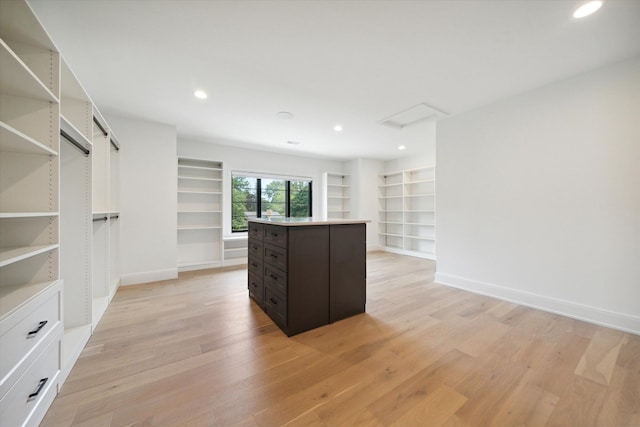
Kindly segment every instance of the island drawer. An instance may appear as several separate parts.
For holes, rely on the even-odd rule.
[[[251,238],[261,241],[264,239],[264,225],[262,224],[257,223],[253,222],[249,222],[248,229],[248,236]]]
[[[251,272],[249,272],[248,277],[248,284],[249,294],[251,298],[253,298],[260,307],[264,307],[264,290],[263,281],[261,276],[259,277]]]
[[[275,289],[284,295],[287,295],[287,277],[286,273],[284,273],[268,265],[265,265],[264,270],[264,278],[265,286]]]
[[[259,258],[257,259],[262,259],[263,253],[263,245],[262,241],[251,237],[251,238],[248,239],[248,253],[249,257],[253,256]]]
[[[249,272],[259,277],[263,277],[263,263],[261,259],[254,257],[250,256],[248,260],[248,266]]]
[[[288,231],[287,227],[282,226],[264,225],[264,241],[280,247],[287,247],[287,237]]]
[[[287,304],[286,297],[281,294],[267,285],[265,288],[265,311],[274,322],[283,328],[287,328]]]
[[[266,263],[271,265],[283,271],[287,272],[287,250],[283,248],[267,244],[265,244],[264,251],[264,259]]]

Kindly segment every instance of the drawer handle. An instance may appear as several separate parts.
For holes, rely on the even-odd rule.
[[[48,322],[46,319],[45,321],[40,321],[37,328],[33,330],[28,333],[27,338],[31,338],[35,337]]]
[[[250,264],[254,267],[257,267],[259,265],[255,263]]]
[[[276,305],[278,304],[277,301],[270,297],[269,300],[272,304]]]
[[[255,288],[257,288],[257,284],[253,282],[250,284]]]
[[[48,381],[48,377],[46,378],[41,379],[34,393],[31,393],[28,397],[27,401],[29,402],[33,400],[38,396],[42,389]]]
[[[278,280],[278,277],[273,275],[270,275],[271,278],[275,280]]]
[[[270,254],[270,257],[274,259],[277,259],[278,257],[278,256],[274,254]]]
[[[278,237],[278,234],[276,233],[271,233],[272,237]]]

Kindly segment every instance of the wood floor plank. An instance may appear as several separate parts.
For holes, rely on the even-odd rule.
[[[620,349],[625,344],[627,339],[626,334],[616,331],[597,331],[590,342],[578,365],[575,370],[575,374],[592,380],[601,384],[607,385],[610,383],[613,372]]]
[[[546,426],[640,426],[640,337],[433,283],[435,262],[378,251],[367,255],[367,302],[366,313],[289,338],[247,297],[246,267],[183,273],[178,279],[120,288],[41,425],[67,427],[90,426],[331,426]]]

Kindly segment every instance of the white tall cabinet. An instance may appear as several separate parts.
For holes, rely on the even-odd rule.
[[[418,168],[381,174],[378,183],[379,192],[378,196],[379,204],[379,229],[380,245],[388,251],[431,259],[435,259],[435,212],[436,206],[435,195],[435,165]]]
[[[325,196],[325,205],[323,209],[323,216],[327,218],[351,218],[350,178],[349,174],[326,172],[323,177]]]
[[[222,196],[223,166],[221,162],[180,157],[178,161],[178,221],[177,225],[178,257],[177,263],[179,271],[185,271],[222,266],[224,250],[222,240]]]
[[[101,138],[95,138],[96,110],[89,96],[75,77],[25,0],[1,0],[0,5],[0,426],[38,425],[88,340],[104,309],[98,300],[112,297],[119,283],[117,261],[118,246],[117,205],[117,157],[107,145],[105,157],[101,153]],[[108,201],[97,209],[105,213],[109,223],[106,241],[96,239],[95,202],[99,199]],[[101,126],[108,141],[116,140],[104,121]],[[97,167],[97,162],[106,162],[104,166]]]

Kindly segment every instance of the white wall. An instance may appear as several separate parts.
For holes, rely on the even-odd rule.
[[[313,193],[312,202],[313,216],[320,217],[322,213],[322,207],[324,203],[322,191],[322,173],[327,172],[345,172],[343,163],[339,161],[312,158],[275,153],[241,148],[225,145],[180,139],[177,144],[178,156],[182,157],[199,158],[224,162],[224,170],[223,185],[224,190],[231,189],[231,171],[255,172],[268,174],[285,175],[301,177],[310,177],[313,181]],[[231,220],[230,215],[231,191],[223,191],[223,233],[226,237],[231,234]]]
[[[121,143],[120,158],[121,171],[120,190],[121,279],[123,285],[169,279],[177,277],[177,235],[176,231],[177,217],[177,182],[176,127],[168,125],[113,116],[107,116],[107,121]]]
[[[437,215],[437,281],[629,331],[640,334],[640,57],[562,81],[438,123]]]
[[[384,171],[384,162],[380,160],[365,159],[359,158],[346,162],[345,168],[351,177],[351,211],[354,218],[370,220],[366,227],[367,250],[377,250],[381,249],[378,239],[378,188],[378,175]]]
[[[386,161],[384,165],[384,172],[394,172],[402,170],[413,169],[436,164],[436,120],[426,120],[415,124],[410,125],[406,128],[401,130],[403,132],[411,132],[413,136],[413,142],[407,145],[407,151],[398,151],[398,154],[403,156],[392,160]]]

